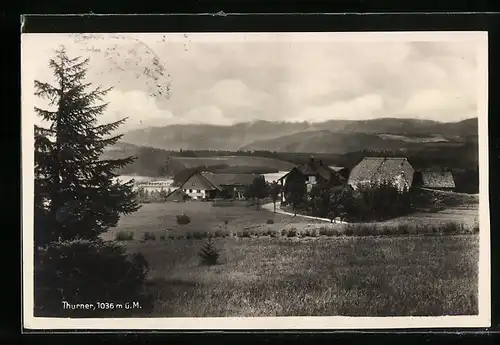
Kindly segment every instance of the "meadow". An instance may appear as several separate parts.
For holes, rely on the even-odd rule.
[[[424,213],[382,224],[351,225],[334,224],[281,214],[240,204],[235,206],[217,207],[208,202],[167,203],[145,204],[137,213],[122,217],[117,228],[112,229],[105,237],[113,241],[120,232],[132,232],[133,238],[120,242],[131,252],[140,252],[145,256],[150,268],[146,289],[154,301],[152,310],[131,317],[206,317],[229,316],[308,316],[329,315],[352,316],[425,316],[477,314],[478,228],[458,228],[449,221],[455,220],[455,224],[476,222],[477,211],[473,207],[448,209],[431,217]],[[215,245],[221,256],[215,266],[201,266],[198,254],[210,232],[214,237]],[[183,225],[177,224],[176,216],[183,213],[189,215],[191,222]],[[143,237],[147,233],[152,237]]]
[[[180,240],[132,241],[127,244],[128,250],[143,252],[151,268],[146,290],[154,297],[154,309],[146,314],[133,316],[155,317],[288,316],[417,316],[470,315],[478,313],[477,290],[478,235],[464,235],[459,236],[353,237],[321,237],[305,239],[293,238],[240,238],[236,237],[216,239],[214,244],[220,252],[219,264],[212,266],[203,266],[199,264],[198,252],[205,240]]]
[[[278,214],[262,209],[257,210],[257,206],[250,206],[245,202],[239,202],[234,206],[218,207],[212,206],[212,202],[194,201],[186,202],[170,202],[145,204],[134,214],[122,216],[117,227],[105,234],[105,239],[114,239],[117,233],[121,231],[134,233],[134,239],[140,239],[145,232],[154,233],[157,238],[168,230],[168,234],[179,235],[196,232],[213,232],[219,230],[226,230],[231,233],[238,233],[246,230],[260,232],[292,226],[302,227],[312,224],[324,224],[324,222]],[[191,223],[182,225],[178,224],[176,215],[185,214],[190,217]],[[272,219],[273,224],[266,224]]]
[[[247,202],[238,202],[234,206],[220,207],[214,207],[211,202],[190,201],[188,202],[172,202],[143,204],[140,210],[130,215],[122,216],[117,227],[111,229],[104,235],[104,239],[113,240],[121,232],[132,233],[134,239],[142,239],[145,233],[150,233],[157,237],[165,236],[184,237],[188,234],[212,232],[225,232],[231,235],[240,234],[244,232],[254,234],[274,232],[279,233],[283,230],[295,229],[299,232],[316,229],[331,228],[343,232],[345,231],[345,226],[341,224],[333,224],[319,220],[291,216],[269,211],[270,207],[263,207],[247,206]],[[423,212],[415,213],[387,221],[366,225],[382,231],[384,227],[399,227],[403,225],[417,225],[422,230],[429,230],[433,225],[458,224],[471,228],[478,225],[478,203],[453,206],[437,212]],[[177,215],[186,214],[190,219],[190,224],[177,224]]]

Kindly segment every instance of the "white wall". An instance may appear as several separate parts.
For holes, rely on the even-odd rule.
[[[397,186],[400,192],[402,192],[406,186],[407,189],[408,188],[410,187],[407,182],[404,178],[403,175],[398,175],[393,179],[393,183]],[[367,180],[366,181],[362,181],[350,182],[348,183],[355,189],[356,189],[360,186],[368,184],[373,181]]]
[[[195,200],[200,199],[204,199],[206,195],[206,190],[202,189],[196,189],[184,188],[183,191],[188,195]]]

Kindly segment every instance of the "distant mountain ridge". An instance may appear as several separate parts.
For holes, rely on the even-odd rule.
[[[343,153],[366,148],[378,148],[382,149],[403,148],[409,145],[414,145],[420,141],[464,142],[470,140],[477,140],[478,132],[478,119],[474,118],[452,123],[446,123],[430,120],[386,118],[369,120],[331,120],[319,123],[297,122],[274,122],[262,120],[226,126],[200,124],[186,125],[173,125],[162,127],[152,127],[131,131],[124,134],[122,141],[136,145],[147,146],[170,150],[202,150],[206,149],[219,150],[259,150],[297,152],[310,152]]]

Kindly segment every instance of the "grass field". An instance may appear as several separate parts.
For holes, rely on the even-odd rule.
[[[105,235],[110,241],[121,231],[134,232],[134,239],[122,242],[131,252],[143,252],[150,265],[147,289],[154,297],[154,310],[141,316],[175,317],[224,316],[279,316],[330,315],[353,316],[429,316],[477,314],[478,235],[471,232],[465,235],[454,235],[444,233],[440,235],[416,236],[406,232],[401,236],[348,236],[336,230],[336,235],[321,233],[311,237],[279,235],[282,229],[324,229],[329,226],[340,230],[343,225],[278,214],[245,206],[215,207],[209,202],[188,202],[182,203],[145,204],[137,213],[122,217],[118,226]],[[477,205],[450,208],[436,213],[420,213],[385,222],[380,227],[415,223],[423,227],[452,221],[465,224],[477,222]],[[265,236],[232,236],[214,238],[220,253],[219,264],[210,267],[199,265],[198,252],[206,240],[180,236],[188,233],[224,231],[234,235],[247,231]],[[175,215],[186,213],[191,219],[191,224],[178,226]],[[141,240],[144,232],[155,233],[155,240]],[[266,231],[276,231],[278,236],[266,236]],[[171,229],[167,232],[176,236],[165,236],[165,229]],[[267,224],[270,218],[274,224]]]
[[[357,316],[425,316],[477,314],[477,289],[478,235],[473,235],[460,236],[394,237],[344,237],[305,239],[269,238],[232,238],[216,239],[216,245],[221,252],[220,263],[214,266],[200,266],[197,254],[204,240],[131,241],[128,245],[129,251],[140,251],[146,256],[151,268],[148,289],[154,296],[154,311],[143,316],[169,317],[266,316],[303,316],[326,315]]]
[[[206,166],[227,165],[233,167],[266,167],[275,169],[279,171],[290,171],[294,166],[294,164],[280,160],[272,158],[253,156],[219,156],[215,157],[172,157],[169,164],[174,165],[176,170],[201,166]]]
[[[219,207],[213,207],[210,202],[193,201],[184,203],[167,202],[167,203],[144,204],[138,212],[122,217],[117,227],[110,230],[106,235],[106,239],[113,239],[116,233],[120,231],[131,231],[135,234],[134,238],[139,239],[146,232],[154,233],[158,236],[165,233],[166,228],[174,235],[192,232],[226,230],[225,220],[227,220],[227,230],[233,233],[244,231],[266,231],[270,229],[281,229],[288,226],[304,226],[311,224],[311,220],[272,213],[263,209],[259,210],[254,207],[241,206]],[[176,216],[183,213],[191,217],[191,224],[177,225]],[[275,224],[266,224],[271,218]],[[312,221],[317,224],[324,224],[320,221]]]
[[[105,234],[105,239],[113,240],[118,232],[133,232],[135,239],[140,239],[145,232],[152,233],[157,237],[166,234],[165,230],[169,229],[168,234],[176,236],[196,232],[205,232],[224,231],[234,234],[244,231],[257,232],[265,232],[272,231],[279,232],[284,229],[293,228],[299,230],[327,227],[342,228],[340,224],[331,224],[318,220],[313,220],[274,213],[263,209],[258,210],[254,207],[241,206],[223,207],[213,207],[210,202],[193,201],[184,203],[177,203],[173,202],[144,204],[138,212],[122,217],[117,227]],[[433,225],[454,222],[470,227],[478,223],[478,204],[450,208],[434,213],[418,213],[379,223],[388,226],[403,224],[416,224],[420,226]],[[177,225],[176,216],[184,213],[191,218],[190,224],[182,225]],[[267,224],[268,220],[272,220],[274,224]]]

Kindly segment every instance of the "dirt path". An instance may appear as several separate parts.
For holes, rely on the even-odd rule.
[[[276,202],[276,213],[290,216],[295,217],[299,217],[309,219],[318,220],[330,223],[337,224],[347,224],[349,223],[338,220],[334,220],[332,223],[330,219],[310,216],[299,214],[295,214],[288,212],[285,211],[280,208],[280,202]],[[268,203],[263,205],[262,204],[262,209],[272,212],[274,212],[274,204],[272,203]]]

